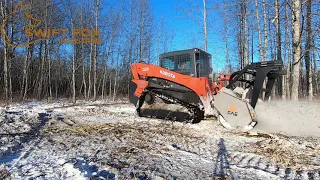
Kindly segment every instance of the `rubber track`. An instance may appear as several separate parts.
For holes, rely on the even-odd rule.
[[[163,99],[172,103],[175,104],[182,106],[188,109],[188,110],[191,114],[189,118],[187,119],[191,119],[186,121],[187,123],[191,123],[194,121],[198,121],[198,117],[201,116],[197,113],[201,111],[200,110],[199,107],[190,104],[180,100],[171,96],[169,96],[165,94],[152,91],[147,91],[142,94],[140,99],[143,99],[143,103],[141,103],[140,107],[137,107],[136,110],[137,114],[141,117],[151,117],[147,115],[141,115],[140,110],[141,112],[141,108],[145,102],[144,101],[144,96],[148,93],[163,100]]]

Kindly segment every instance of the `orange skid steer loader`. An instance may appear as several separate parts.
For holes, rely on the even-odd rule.
[[[243,131],[249,131],[257,124],[258,120],[254,109],[257,103],[261,91],[265,91],[265,99],[268,99],[272,88],[276,79],[283,74],[283,65],[282,61],[272,61],[252,63],[248,65],[241,70],[233,73],[230,76],[221,74],[216,80],[211,68],[211,55],[197,48],[186,50],[178,51],[162,54],[160,58],[160,66],[140,62],[131,66],[133,78],[129,86],[129,92],[130,102],[134,104],[136,108],[136,112],[138,116],[147,117],[164,118],[193,123],[197,123],[208,116],[216,116],[221,124],[225,128]],[[262,89],[263,83],[267,78],[266,88]]]

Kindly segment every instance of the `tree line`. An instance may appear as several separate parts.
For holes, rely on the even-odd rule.
[[[22,101],[29,99],[49,100],[61,98],[69,98],[74,102],[79,98],[88,100],[105,99],[114,99],[127,96],[129,83],[131,79],[131,64],[141,61],[158,64],[158,58],[160,54],[172,50],[172,39],[178,34],[184,32],[174,32],[164,18],[155,16],[154,11],[151,6],[151,0],[81,0],[77,1],[67,0],[34,0],[22,1],[21,6],[17,9],[18,0],[2,0],[0,5],[1,29],[0,60],[0,97],[5,102]],[[318,95],[320,74],[318,68],[319,54],[319,16],[320,2],[311,0],[302,1],[298,0],[224,0],[219,4],[211,0],[192,1],[188,0],[181,0],[178,11],[184,12],[183,16],[190,19],[196,18],[197,25],[201,31],[200,44],[190,43],[190,47],[198,47],[208,50],[217,45],[209,39],[215,34],[221,36],[225,58],[219,60],[213,56],[213,61],[224,61],[225,67],[224,72],[231,73],[253,61],[283,60],[287,74],[278,80],[273,90],[273,97],[286,99],[313,98]],[[26,36],[25,28],[40,29],[44,31],[31,31],[30,36]],[[218,14],[221,20],[219,26],[215,25],[217,17],[212,14]],[[38,38],[49,33],[50,37]]]
[[[320,1],[308,0],[303,1],[297,0],[248,0],[232,1],[224,0],[222,4],[219,4],[220,13],[224,23],[224,28],[221,32],[225,35],[224,37],[226,53],[226,71],[229,71],[231,64],[236,64],[236,67],[242,67],[256,59],[260,61],[269,61],[278,60],[283,61],[286,75],[280,77],[276,82],[272,94],[273,98],[277,98],[297,100],[306,98],[312,100],[319,92],[319,81],[320,75],[318,65],[320,56],[319,51],[319,37]],[[238,52],[237,59],[232,62],[230,58],[230,50]],[[228,47],[231,43],[236,44],[233,49]]]
[[[155,33],[157,30],[163,34],[171,34],[156,21],[150,6],[150,0],[137,0],[104,1],[96,0],[89,1],[83,0],[78,1],[42,0],[35,0],[25,1],[18,7],[18,12],[12,15],[19,1],[11,0],[3,0],[1,4],[1,22],[7,20],[3,27],[0,49],[1,69],[0,74],[1,98],[6,101],[22,101],[32,98],[49,100],[62,97],[71,98],[74,103],[77,98],[91,99],[104,98],[114,99],[127,95],[131,73],[130,64],[140,61],[155,62],[155,55],[164,50],[168,35],[163,36]],[[32,37],[26,36],[23,27],[38,24],[38,20],[41,24],[28,32]],[[14,46],[9,45],[5,40],[4,33],[8,36]],[[17,45],[23,45],[34,40],[36,42],[24,47],[17,47]],[[39,39],[43,34],[52,36]],[[29,13],[33,18],[25,16]],[[97,41],[101,43],[91,43]]]

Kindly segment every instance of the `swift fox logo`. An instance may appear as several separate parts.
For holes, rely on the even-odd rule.
[[[11,18],[20,13],[23,13],[25,18],[31,22],[33,22],[33,25],[32,23],[25,25],[21,28],[19,29],[18,27],[18,31],[24,31],[28,29],[31,30],[33,30],[38,27],[42,24],[41,20],[38,19],[34,17],[28,12],[29,10],[29,4],[23,4],[23,2],[21,0],[15,7],[11,13],[4,18],[2,23],[1,28],[4,40],[7,45],[12,47],[21,48],[30,46],[32,44],[41,40],[46,40],[49,38],[45,37],[35,37],[38,39],[31,39],[23,35],[24,37],[20,39],[20,42],[16,44],[14,44],[13,40],[9,37],[6,30],[6,26],[9,18]]]
[[[233,103],[229,108],[228,110],[228,114],[230,115],[237,116],[238,115],[237,108]]]
[[[100,34],[99,29],[92,29],[82,28],[84,29],[77,28],[71,29],[72,38],[68,38],[66,37],[68,29],[66,28],[57,28],[59,29],[51,28],[41,28],[42,21],[38,19],[31,15],[31,9],[29,4],[24,4],[21,0],[15,7],[13,11],[9,15],[5,17],[2,23],[1,28],[2,33],[4,41],[8,46],[19,48],[27,47],[39,41],[44,40],[49,40],[49,38],[53,38],[60,35],[62,37],[58,41],[61,45],[62,43],[67,44],[101,44],[102,42],[100,38]],[[21,15],[27,19],[24,21],[29,23],[25,25],[22,23],[17,23],[10,27],[14,28],[13,32],[15,32],[14,36],[20,36],[18,41],[14,43],[13,36],[8,35],[6,30],[8,25],[8,20],[15,19],[19,19]]]

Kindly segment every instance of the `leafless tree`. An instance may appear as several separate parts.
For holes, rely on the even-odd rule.
[[[3,41],[4,52],[3,57],[3,72],[4,84],[5,98],[5,102],[8,102],[9,98],[8,81],[8,45]],[[3,1],[5,2],[1,2],[1,16],[3,17],[3,21],[7,16],[7,14],[6,7],[8,7],[7,1]],[[3,40],[5,38],[4,35],[6,33],[7,35],[7,32],[2,32],[5,31],[7,31],[8,27],[7,24],[5,27],[1,27],[1,32]]]
[[[305,53],[305,57],[306,73],[307,91],[307,93],[309,100],[312,100],[313,98],[312,74],[311,61],[311,55],[310,51],[312,51],[312,45],[311,43],[313,42],[312,37],[312,0],[307,0],[307,29]]]
[[[95,101],[97,97],[96,98],[97,94],[97,56],[98,58],[97,44],[95,44],[94,47],[94,75],[93,80],[94,78],[94,85],[93,83],[94,89],[94,95],[93,100]],[[98,25],[99,9],[99,0],[95,0],[95,29],[98,29]]]
[[[293,74],[292,85],[292,99],[294,100],[298,100],[299,98],[299,83],[300,71],[301,53],[300,44],[301,46],[300,31],[300,10],[301,12],[300,0],[293,0],[292,3],[292,20],[293,40],[293,69],[292,76]]]
[[[266,0],[262,0],[263,6],[263,11],[264,27],[264,39],[263,54],[263,61],[267,61],[267,54],[268,40],[268,36],[267,21],[268,18],[267,17]]]
[[[257,27],[258,32],[259,46],[259,53],[260,61],[263,61],[264,54],[263,54],[264,52],[262,48],[263,48],[261,33],[260,20],[259,11],[260,11],[259,7],[258,0],[255,0],[256,11]]]
[[[229,37],[228,32],[229,34],[229,27],[228,29],[229,23],[229,19],[227,13],[228,9],[229,9],[227,5],[226,4],[225,2],[224,5],[223,14],[224,22],[223,20],[224,24],[224,29],[225,33],[224,37],[225,45],[226,61],[226,63],[227,73],[230,74],[231,72],[231,66],[229,54]]]

